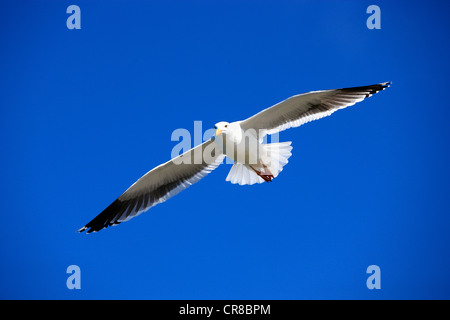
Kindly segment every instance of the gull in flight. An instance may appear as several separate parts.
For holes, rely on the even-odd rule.
[[[234,184],[245,185],[268,182],[277,177],[287,163],[292,151],[291,142],[273,143],[268,144],[263,143],[264,136],[272,134],[316,120],[329,115],[336,111],[353,105],[390,86],[390,82],[377,84],[366,86],[308,92],[293,96],[244,120],[230,123],[226,122],[220,122],[215,125],[216,135],[211,139],[156,167],[144,175],[131,186],[118,198],[91,221],[77,231],[96,232],[107,227],[117,225],[139,215],[154,206],[165,201],[203,178],[221,164],[226,155],[235,161],[226,179]]]

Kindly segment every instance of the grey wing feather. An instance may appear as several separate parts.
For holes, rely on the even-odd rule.
[[[202,144],[163,164],[151,170],[137,181],[109,206],[96,217],[82,228],[77,231],[82,232],[87,230],[87,233],[94,232],[113,225],[117,225],[139,215],[154,206],[167,200],[200,180],[222,163],[224,155],[214,147],[212,139]]]
[[[345,108],[363,100],[368,97],[388,87],[392,83],[387,82],[373,85],[349,88],[337,89],[311,92],[293,96],[269,108],[262,111],[240,123],[242,130],[255,129],[260,139],[267,134],[273,134],[293,127],[297,127],[305,123],[327,116],[340,109]]]

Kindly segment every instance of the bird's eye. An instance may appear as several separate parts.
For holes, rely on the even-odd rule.
[[[217,126],[214,126],[214,129],[217,129]]]
[[[225,128],[227,128],[227,125],[225,125]]]

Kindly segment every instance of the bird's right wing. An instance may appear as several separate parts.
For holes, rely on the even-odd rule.
[[[128,220],[146,211],[157,204],[165,201],[191,185],[197,182],[221,164],[225,156],[215,146],[213,139],[187,151],[181,155],[153,169],[138,180],[130,187],[117,199],[109,206],[85,226],[78,230],[80,232],[87,230],[87,233],[95,232],[112,225],[116,225]]]
[[[240,125],[243,130],[254,129],[260,140],[264,135],[276,133],[293,127],[297,127],[307,122],[327,116],[340,109],[345,108],[363,100],[368,97],[388,87],[391,82],[386,82],[378,84],[366,86],[318,91],[310,92],[293,96],[271,107],[264,110],[241,122]]]

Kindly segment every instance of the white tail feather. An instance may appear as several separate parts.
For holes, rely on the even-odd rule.
[[[247,165],[239,163],[235,163],[232,167],[225,181],[229,181],[233,184],[246,185],[252,185],[256,183],[261,183],[265,181],[260,177]]]
[[[292,155],[291,151],[293,148],[290,141],[289,142],[275,143],[267,144],[263,145],[266,150],[269,161],[263,162],[268,168],[271,173],[276,177],[277,177],[279,173],[283,170],[283,168],[288,162],[289,157]]]
[[[246,185],[252,185],[256,183],[263,183],[265,180],[256,173],[255,170],[259,170],[267,174],[267,170],[276,178],[283,168],[288,162],[289,157],[292,155],[291,151],[292,149],[291,142],[284,142],[280,143],[263,144],[265,151],[265,156],[261,159],[264,165],[249,165],[236,162],[232,167],[225,181],[229,181],[233,184]]]

